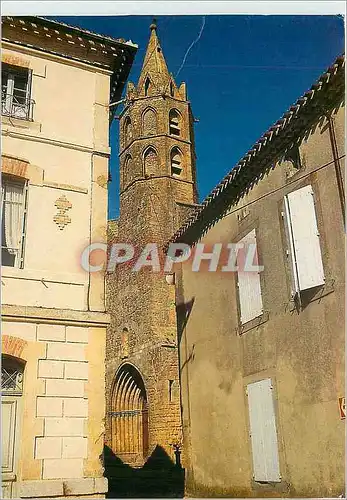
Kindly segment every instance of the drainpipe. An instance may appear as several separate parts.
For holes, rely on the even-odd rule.
[[[336,176],[337,183],[340,201],[343,221],[345,225],[345,197],[343,181],[341,170],[341,168],[338,151],[333,118],[326,114],[326,116],[328,123],[330,139]]]

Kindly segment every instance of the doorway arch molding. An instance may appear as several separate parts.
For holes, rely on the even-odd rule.
[[[149,439],[148,424],[148,399],[144,379],[139,369],[133,364],[126,361],[120,365],[116,373],[112,389],[111,398],[111,410],[110,415],[111,419],[112,449],[113,453],[125,463],[135,466],[143,465],[148,453],[148,443]]]

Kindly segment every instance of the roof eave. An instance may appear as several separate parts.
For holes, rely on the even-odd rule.
[[[211,192],[202,203],[202,207],[195,211],[168,242],[166,248],[169,243],[176,242],[192,243],[218,219],[236,201],[241,197],[250,184],[265,173],[266,169],[271,169],[278,160],[293,144],[302,138],[302,134],[316,121],[318,117],[335,107],[337,103],[344,99],[344,73],[345,59],[343,54],[337,58],[333,64],[304,95],[299,98],[280,119],[265,132],[255,144]],[[328,92],[331,94],[331,102],[320,103]]]

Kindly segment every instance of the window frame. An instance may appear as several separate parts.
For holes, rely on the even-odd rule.
[[[124,140],[124,145],[126,146],[130,144],[132,142],[133,138],[133,134],[132,121],[129,115],[125,117],[123,130]]]
[[[277,393],[275,384],[276,379],[273,373],[266,371],[261,379],[256,376],[248,376],[244,386],[245,394],[245,400],[247,416],[247,428],[249,436],[249,447],[251,463],[252,477],[255,486],[263,484],[270,484],[280,486],[283,480],[281,472],[283,466],[281,452],[281,435],[280,422],[278,414],[277,399]],[[271,408],[267,407],[268,415],[271,409],[273,420],[272,437],[275,436],[275,440],[271,443],[276,445],[276,466],[272,469],[273,476],[270,477],[269,472],[266,467],[263,471],[256,470],[259,465],[259,459],[257,465],[257,460],[255,443],[256,439],[256,427],[260,428],[259,412],[254,411],[253,415],[257,415],[256,419],[252,418],[252,410],[257,410],[255,402],[259,404],[259,396],[266,391],[268,397],[266,399],[271,402]],[[266,427],[269,432],[268,419],[263,419],[263,425],[266,420]],[[264,439],[259,439],[258,444],[264,446]],[[262,466],[264,463],[264,453],[261,453]],[[252,401],[252,393],[256,396]],[[272,441],[267,438],[267,444]],[[263,477],[258,475],[265,472]],[[262,414],[266,416],[266,412],[262,412]],[[270,451],[269,446],[266,451]]]
[[[169,125],[169,135],[176,137],[181,137],[181,130],[182,116],[180,112],[175,108],[171,108],[169,112],[169,121],[168,119]],[[172,113],[173,112],[177,114],[177,126],[176,124],[172,122],[171,112]]]
[[[285,237],[286,238],[288,267],[290,271],[290,287],[292,300],[298,299],[300,304],[303,294],[312,290],[324,287],[327,281],[327,275],[326,268],[323,256],[323,249],[324,245],[320,234],[319,227],[320,223],[319,218],[319,214],[317,210],[317,201],[315,198],[315,191],[312,183],[308,183],[294,189],[285,194],[283,201],[283,210],[282,215],[284,223]],[[295,244],[294,237],[293,222],[291,212],[290,201],[288,196],[304,189],[308,190],[308,194],[312,195],[312,211],[310,215],[314,218],[315,227],[317,231],[315,243],[318,243],[317,248],[319,248],[320,266],[323,278],[322,282],[316,284],[310,287],[302,288],[300,282],[300,273],[298,267],[298,248]]]
[[[184,169],[183,160],[183,154],[181,150],[176,146],[175,146],[171,149],[170,154],[170,173],[172,177],[177,178],[181,178]],[[174,156],[177,156],[175,155],[179,155],[180,159],[181,160],[179,164],[173,160]],[[176,169],[176,172],[173,171]],[[175,163],[173,166],[173,162]]]
[[[23,269],[24,267],[26,237],[27,225],[27,217],[28,195],[28,181],[27,179],[15,177],[7,174],[2,174],[1,179],[2,186],[6,186],[6,184],[10,184],[19,185],[22,187],[22,198],[23,196],[22,209],[21,234],[19,243],[17,256],[16,258],[17,262],[14,266],[5,265],[1,259],[1,266],[10,268],[19,269]],[[1,211],[1,230],[2,232],[4,212],[3,208],[5,203],[5,197],[2,202]],[[1,243],[1,252],[9,247],[3,245],[3,240]]]
[[[237,295],[238,309],[239,325],[238,330],[240,334],[264,322],[268,320],[268,315],[264,308],[263,285],[261,274],[259,271],[257,272],[258,276],[260,295],[261,309],[260,313],[250,318],[243,322],[242,319],[242,308],[240,294],[240,287],[239,270],[236,273],[236,285]],[[238,243],[240,243],[248,237],[254,232],[255,238],[257,256],[258,264],[259,266],[259,258],[260,252],[258,238],[257,239],[258,227],[249,227],[246,231],[242,233],[242,237],[238,239]],[[237,264],[238,266],[238,260],[236,260]]]
[[[150,95],[149,90],[150,92],[152,84],[151,80],[148,75],[147,75],[145,79],[144,86],[144,93],[145,97],[149,97]]]
[[[2,79],[6,73],[6,84],[4,85],[2,80],[1,92],[2,92],[2,116],[4,116],[27,121],[33,121],[33,106],[34,102],[31,98],[32,90],[32,75],[33,73],[31,69],[18,66],[14,66],[4,63],[2,66]],[[25,92],[25,101],[24,105],[14,103],[15,97],[14,93],[15,87],[15,77],[25,75],[26,77],[26,87],[23,93]],[[16,106],[24,110],[25,116],[13,110]],[[4,92],[4,88],[6,88],[6,95]]]
[[[148,106],[142,111],[141,116],[141,135],[144,137],[153,137],[157,135],[158,135],[158,128],[159,130],[158,121],[158,115],[156,110],[151,106]],[[145,122],[146,117],[149,113],[153,113],[154,125],[153,131],[148,129],[148,123]]]
[[[159,161],[159,155],[157,150],[152,144],[148,144],[143,151],[142,156],[142,164],[143,176],[144,178],[152,176],[157,174],[152,174],[147,172],[147,168],[146,161],[147,158],[150,153],[154,153],[156,158],[157,164],[156,163],[157,170],[160,166]]]

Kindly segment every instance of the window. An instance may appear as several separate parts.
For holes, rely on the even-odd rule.
[[[24,236],[25,218],[26,183],[2,176],[1,197],[2,239],[2,265],[14,267],[23,267],[23,261]]]
[[[169,115],[169,133],[172,135],[179,136],[180,134],[180,125],[181,117],[178,111],[174,109],[171,109]]]
[[[263,313],[263,307],[260,280],[260,275],[258,270],[252,270],[253,266],[258,266],[257,257],[257,246],[255,229],[254,229],[238,242],[243,245],[239,250],[237,256],[237,261],[238,269],[237,273],[241,324],[244,324],[253,319],[259,316]]]
[[[255,481],[264,482],[281,482],[279,466],[279,460],[278,445],[274,407],[272,381],[268,378],[247,385],[247,392],[251,440],[253,467],[253,476]]]
[[[1,381],[1,389],[2,395],[8,395],[8,394],[21,396],[23,391],[23,378],[24,364],[20,363],[14,358],[5,355],[2,356],[1,371],[2,378]]]
[[[292,275],[292,292],[293,296],[300,294],[301,291],[325,284],[324,272],[314,202],[313,190],[311,184],[292,192],[285,196],[284,201],[286,226],[289,248],[289,252]]]
[[[170,94],[173,98],[174,94],[174,86],[171,80],[170,85]]]
[[[158,175],[159,173],[159,164],[158,157],[157,153],[154,148],[150,146],[146,150],[144,154],[144,172],[146,176],[151,175]]]
[[[182,172],[182,155],[180,151],[177,147],[176,147],[172,149],[170,158],[171,160],[171,175],[176,176],[180,176]]]
[[[132,137],[132,125],[130,117],[128,117],[125,119],[124,130],[125,144],[127,144],[131,141]]]
[[[127,155],[124,162],[123,167],[122,178],[123,182],[122,184],[122,188],[123,190],[132,179],[133,175],[133,163],[131,155]]]
[[[145,81],[145,96],[148,96],[150,92],[151,83],[149,78],[147,77]]]
[[[3,64],[2,69],[2,115],[9,116],[21,119],[32,120],[32,107],[33,102],[30,98],[31,86],[31,72],[27,69]]]
[[[169,399],[170,404],[173,400],[173,390],[174,380],[168,380],[168,385]]]
[[[129,355],[129,332],[127,328],[123,328],[121,335],[121,359],[127,358]]]
[[[157,132],[157,116],[154,110],[150,108],[149,108],[143,113],[142,120],[142,132],[144,136],[148,136],[155,135]]]

